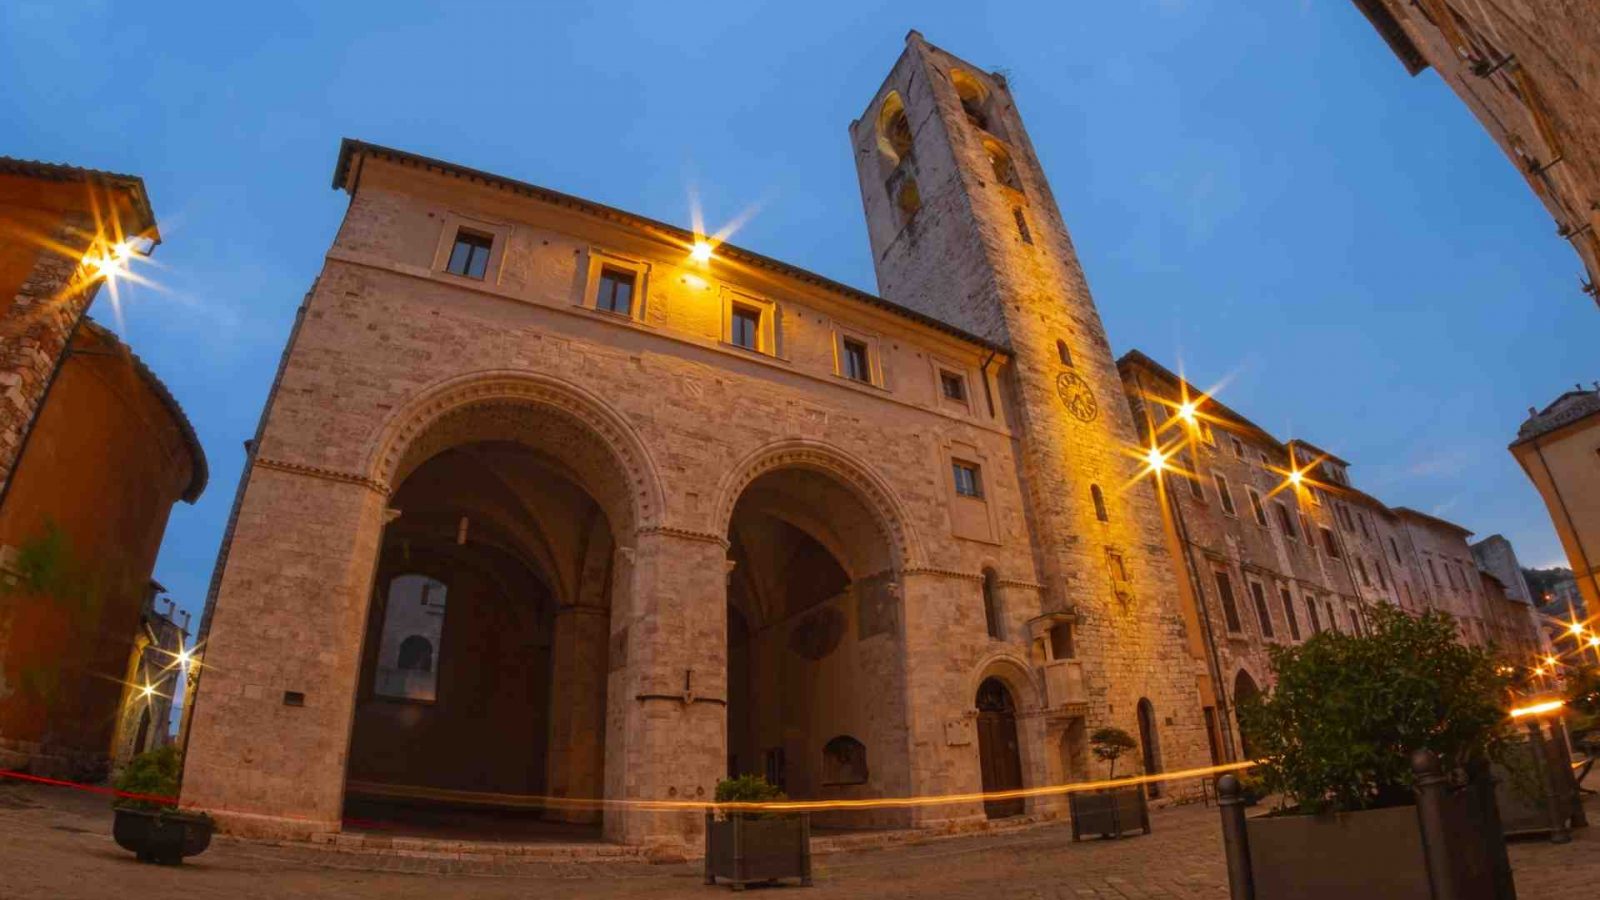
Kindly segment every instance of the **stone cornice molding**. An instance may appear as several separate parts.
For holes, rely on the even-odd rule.
[[[663,525],[653,525],[638,529],[636,533],[639,537],[657,535],[715,544],[726,550],[731,546],[726,536],[706,532]]]
[[[330,468],[256,456],[251,465],[267,469],[365,487],[384,496],[388,496],[389,490],[385,484],[375,481],[360,474],[344,472]]]

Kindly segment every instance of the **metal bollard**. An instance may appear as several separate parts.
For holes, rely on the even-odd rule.
[[[1222,775],[1216,782],[1219,809],[1221,816],[1225,855],[1230,885],[1230,900],[1254,900],[1255,894],[1245,819],[1245,801],[1240,780],[1230,773]]]
[[[1455,898],[1461,896],[1456,883],[1456,872],[1451,860],[1447,815],[1445,808],[1445,802],[1448,785],[1437,756],[1432,751],[1421,749],[1412,753],[1411,762],[1416,784],[1418,822],[1421,832],[1424,857],[1434,898]]]

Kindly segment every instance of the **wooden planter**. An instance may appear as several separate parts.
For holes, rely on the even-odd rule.
[[[1418,801],[1415,805],[1337,814],[1268,816],[1246,819],[1237,778],[1225,775],[1219,782],[1225,849],[1233,900],[1332,900],[1355,897],[1382,898],[1386,900],[1515,900],[1515,890],[1489,778],[1479,778],[1466,788],[1449,789],[1432,754],[1427,754],[1428,772],[1414,759],[1418,772]]]
[[[1092,792],[1077,792],[1068,795],[1073,841],[1079,841],[1083,835],[1100,835],[1104,837],[1120,838],[1128,831],[1138,829],[1147,835],[1151,833],[1148,804],[1142,784],[1123,788],[1115,788]]]
[[[134,853],[140,861],[169,865],[179,865],[184,857],[198,855],[208,848],[213,830],[213,823],[208,815],[170,810],[143,810],[116,808],[112,835],[118,845]]]
[[[766,814],[758,815],[732,814],[720,821],[708,812],[706,825],[705,884],[715,884],[720,877],[736,890],[743,890],[747,884],[770,882],[792,877],[805,887],[811,884],[809,816],[805,814]]]

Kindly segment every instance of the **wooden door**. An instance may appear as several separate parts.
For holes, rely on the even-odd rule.
[[[978,713],[977,730],[982,786],[984,792],[1011,790],[1023,787],[1014,706],[1011,695],[1002,682],[992,678],[980,685],[977,698]],[[993,819],[1019,815],[1025,810],[1023,798],[1005,800],[987,801],[985,805],[986,816]]]

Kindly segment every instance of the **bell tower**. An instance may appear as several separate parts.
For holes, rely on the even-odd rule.
[[[1161,499],[1136,456],[1140,441],[1109,344],[1064,222],[1004,79],[958,59],[911,31],[904,52],[860,119],[850,129],[880,293],[885,298],[1011,347],[1012,358],[1001,379],[1019,434],[1027,516],[1045,589],[1040,613],[1073,613],[1090,696],[1089,728],[1111,723],[1132,730],[1137,703],[1148,698],[1166,723],[1161,740],[1168,770],[1207,762],[1201,708],[1211,695],[1204,665],[1192,656],[1183,621],[1178,568],[1164,532]]]

